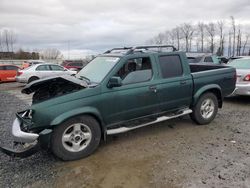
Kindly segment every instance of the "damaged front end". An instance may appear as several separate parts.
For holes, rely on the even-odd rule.
[[[8,148],[6,147],[0,146],[0,151],[10,156],[24,158],[32,155],[48,144],[47,141],[48,141],[52,131],[51,129],[46,129],[46,125],[44,128],[36,129],[32,120],[34,117],[34,110],[30,109],[24,111],[16,113],[16,118],[12,125],[12,132],[14,143],[15,149]],[[30,83],[26,85],[22,91],[22,93],[29,94],[33,93],[33,99],[32,104],[42,102],[49,99],[67,94],[78,91],[89,86],[83,81],[71,76],[55,76],[57,77],[52,77],[35,81]]]
[[[29,128],[33,123],[32,124],[31,118],[32,110],[25,110],[27,111],[23,111],[16,114],[16,118],[13,123],[12,126],[12,133],[15,147],[20,146],[21,146],[22,150],[13,149],[0,146],[0,151],[1,151],[6,154],[13,157],[20,157],[22,158],[30,156],[39,151],[41,147],[40,142],[40,141],[44,136],[48,136],[51,132],[52,131],[46,129],[38,133],[34,132],[32,132]]]
[[[28,84],[22,89],[22,93],[29,94],[33,93],[34,91],[32,103],[34,104],[35,103],[44,101],[52,98],[60,96],[77,91],[84,88],[88,87],[87,83],[72,76],[66,75],[64,76],[59,76],[51,77],[35,81]]]

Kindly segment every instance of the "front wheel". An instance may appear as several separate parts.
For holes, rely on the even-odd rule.
[[[101,136],[101,131],[99,123],[91,116],[86,115],[74,117],[57,126],[53,131],[51,142],[51,148],[53,153],[58,157],[63,160],[75,160],[86,157],[94,152],[97,148],[100,142]]]
[[[199,99],[195,106],[194,106],[192,114],[190,115],[191,119],[195,121],[197,124],[202,125],[210,123],[215,117],[218,111],[218,100],[216,96],[212,93],[204,93]]]

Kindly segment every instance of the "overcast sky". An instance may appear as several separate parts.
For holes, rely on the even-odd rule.
[[[118,46],[124,46],[142,44],[147,40],[151,38],[158,33],[172,28],[181,23],[186,22],[194,23],[201,21],[227,20],[232,14],[236,19],[237,23],[244,24],[250,24],[250,0],[208,0],[204,1],[196,0],[109,0],[42,0],[38,1],[30,0],[0,0],[0,29],[8,28],[13,30],[17,35],[17,48],[21,47],[29,49],[57,48],[65,52],[67,51],[69,46],[73,53],[81,52],[84,53],[91,51],[100,52],[106,49]]]

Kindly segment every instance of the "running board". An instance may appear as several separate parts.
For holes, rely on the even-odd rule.
[[[192,110],[190,109],[186,109],[181,112],[181,113],[173,115],[174,116],[163,116],[159,117],[154,121],[139,125],[132,127],[121,127],[113,129],[111,129],[107,130],[107,135],[111,135],[127,132],[131,130],[132,130],[143,127],[153,124],[164,121],[175,118],[186,115],[192,113]]]

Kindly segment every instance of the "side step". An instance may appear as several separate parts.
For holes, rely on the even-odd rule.
[[[163,116],[159,117],[154,121],[139,125],[132,127],[121,127],[113,129],[108,129],[107,131],[107,135],[111,135],[127,132],[131,130],[132,130],[143,127],[153,124],[164,121],[178,117],[186,115],[192,113],[192,110],[190,109],[186,109],[182,111],[180,112],[182,113],[178,113],[171,116]]]

